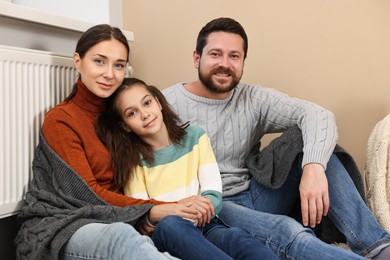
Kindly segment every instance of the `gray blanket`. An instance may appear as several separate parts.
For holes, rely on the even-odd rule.
[[[18,221],[20,228],[15,240],[17,250],[16,251],[17,259],[58,259],[59,251],[77,229],[89,223],[103,223],[124,222],[134,225],[153,206],[150,204],[139,206],[117,207],[109,205],[98,196],[77,173],[70,168],[48,145],[41,134],[40,138],[40,142],[35,151],[33,163],[33,177],[26,195],[26,203],[18,216]]]
[[[301,130],[296,126],[290,128],[279,137],[270,142],[271,143],[260,152],[254,152],[246,159],[247,166],[252,176],[261,184],[269,188],[275,189],[280,188],[286,179],[293,163],[296,158],[303,151],[303,143]],[[345,149],[338,145],[335,146],[334,153],[337,156],[348,172],[362,197],[364,200],[364,187],[362,177],[356,164],[352,157]]]

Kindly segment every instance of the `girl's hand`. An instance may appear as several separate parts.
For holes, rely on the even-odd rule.
[[[196,195],[195,195],[183,199],[179,201],[179,204],[182,204],[187,206],[195,210],[199,213],[200,213],[199,217],[197,220],[197,225],[202,228],[205,224],[209,223],[212,215],[214,215],[214,208],[210,200],[202,196]]]
[[[199,219],[200,215],[196,209],[192,208],[191,209],[191,204],[187,206],[183,205],[179,203],[170,203],[166,204],[162,204],[153,206],[149,212],[149,220],[152,225],[156,225],[161,219],[169,215],[176,215],[190,220],[191,221],[196,221]]]

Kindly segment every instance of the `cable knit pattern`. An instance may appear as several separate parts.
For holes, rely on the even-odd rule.
[[[210,99],[194,95],[186,90],[181,82],[171,87],[164,89],[163,92],[172,107],[179,115],[183,121],[188,121],[205,129],[209,136],[217,159],[222,176],[224,191],[224,196],[232,195],[247,189],[249,184],[249,171],[245,164],[245,160],[253,148],[258,148],[260,139],[267,133],[283,132],[292,126],[296,125],[301,129],[304,143],[303,153],[304,151],[303,165],[312,162],[321,163],[325,168],[337,141],[337,130],[333,113],[317,105],[310,102],[290,97],[274,89],[241,83],[235,88],[227,99],[221,100]]]
[[[367,149],[367,159],[364,172],[365,176],[367,191],[367,199],[368,205],[373,212],[378,221],[384,229],[390,232],[390,151],[390,114],[376,124],[369,137]]]

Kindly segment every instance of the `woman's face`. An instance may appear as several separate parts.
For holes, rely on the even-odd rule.
[[[115,39],[111,39],[105,41],[99,42],[88,50],[82,59],[77,52],[74,55],[74,60],[75,66],[81,77],[81,80],[89,90],[97,96],[103,98],[109,97],[119,86],[125,77],[127,60],[128,53],[126,47],[119,41]]]

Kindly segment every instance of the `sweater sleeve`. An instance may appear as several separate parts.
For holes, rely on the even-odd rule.
[[[215,215],[218,215],[219,213],[222,209],[222,194],[223,193],[212,190],[210,190],[203,192],[201,195],[209,199],[210,199],[211,203],[213,204]]]
[[[303,155],[302,167],[308,163],[321,163],[325,168],[334,149],[337,142],[338,137],[334,114],[330,111],[314,103],[289,96],[274,89],[257,86],[251,86],[247,85],[243,88],[249,92],[245,95],[253,104],[249,106],[255,109],[254,113],[258,116],[258,128],[262,135],[269,133],[282,132],[291,127],[297,125],[302,131],[304,157]]]
[[[206,134],[203,134],[199,140],[199,173],[198,173],[201,190],[201,195],[205,197],[210,199],[214,207],[215,215],[216,215],[221,211],[222,207],[222,183],[219,169],[211,145],[210,140]]]

